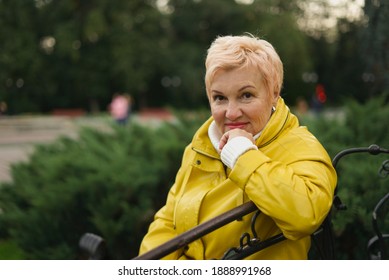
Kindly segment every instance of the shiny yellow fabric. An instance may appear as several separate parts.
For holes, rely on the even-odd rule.
[[[185,150],[181,167],[177,175],[176,180],[168,195],[166,205],[156,213],[155,218],[142,242],[140,250],[141,254],[212,218],[236,207],[249,200],[253,201],[262,212],[257,220],[256,227],[259,238],[263,240],[282,232],[288,239],[256,253],[246,259],[306,259],[310,246],[310,235],[320,226],[330,209],[337,178],[329,156],[317,139],[304,127],[300,127],[297,119],[280,98],[275,111],[256,143],[260,150],[250,150],[240,157],[232,170],[226,168],[209,140],[208,131],[212,118],[205,122],[195,135],[192,142]],[[243,232],[250,232],[251,214],[238,221],[233,222],[205,236],[183,248],[167,256],[166,259],[220,259],[229,248],[239,246],[239,239]]]

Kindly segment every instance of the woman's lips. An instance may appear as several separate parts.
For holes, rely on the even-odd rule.
[[[240,129],[244,128],[247,123],[238,122],[236,123],[228,123],[224,125],[230,129],[240,128]]]

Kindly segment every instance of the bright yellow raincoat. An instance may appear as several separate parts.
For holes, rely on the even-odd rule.
[[[305,127],[299,126],[298,120],[280,98],[275,111],[256,142],[259,150],[250,150],[239,157],[232,170],[224,166],[208,135],[208,128],[213,119],[207,120],[196,133],[191,144],[185,150],[181,167],[177,175],[176,180],[168,195],[166,205],[157,212],[155,218],[141,244],[140,254],[144,253],[188,230],[212,218],[236,207],[250,200],[254,202],[261,212],[256,224],[256,229],[260,239],[264,240],[282,232],[287,239],[275,245],[251,255],[246,259],[306,259],[310,246],[310,236],[322,223],[329,211],[332,203],[337,177],[328,154],[319,142]],[[252,213],[219,229],[203,237],[183,248],[167,256],[166,259],[220,259],[230,247],[239,247],[239,239],[243,232],[249,232]]]

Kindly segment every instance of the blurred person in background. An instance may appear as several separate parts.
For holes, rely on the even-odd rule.
[[[7,103],[3,101],[1,101],[0,104],[0,116],[3,115],[5,115],[7,111]]]
[[[283,65],[273,46],[268,42],[250,35],[217,37],[208,50],[206,61],[205,87],[212,115],[198,130],[184,152],[181,166],[177,174],[176,179],[168,194],[166,204],[156,214],[140,246],[140,255],[187,231],[250,200],[255,203],[261,213],[256,222],[256,231],[260,240],[264,240],[281,233],[287,238],[283,241],[251,255],[247,259],[307,259],[311,243],[311,234],[321,225],[331,208],[337,177],[329,156],[316,137],[309,132],[307,128],[300,125],[297,117],[291,113],[280,94],[283,81]],[[229,248],[239,246],[239,239],[243,232],[250,232],[252,213],[210,233],[165,257],[167,259],[220,259]]]
[[[131,110],[131,96],[128,94],[115,93],[113,96],[111,103],[110,103],[108,108],[110,113],[112,117],[116,122],[117,124],[122,125],[126,125],[128,122],[130,116]]]

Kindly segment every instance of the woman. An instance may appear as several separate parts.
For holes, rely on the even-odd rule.
[[[141,244],[140,253],[144,253],[212,218],[251,200],[262,211],[256,224],[258,236],[262,241],[281,232],[288,239],[252,255],[247,259],[306,259],[310,246],[310,236],[321,224],[330,210],[337,178],[329,156],[317,139],[304,127],[299,126],[297,117],[292,114],[280,96],[283,78],[283,68],[281,60],[271,44],[266,41],[250,36],[226,36],[217,38],[207,50],[205,84],[212,115],[198,130],[189,146],[185,150],[181,167],[177,175],[176,180],[168,195],[166,205],[156,213],[155,218]],[[168,255],[165,259],[220,259],[230,247],[239,247],[239,238],[243,232],[250,232],[250,214],[241,220],[233,222],[193,242],[186,247]]]

